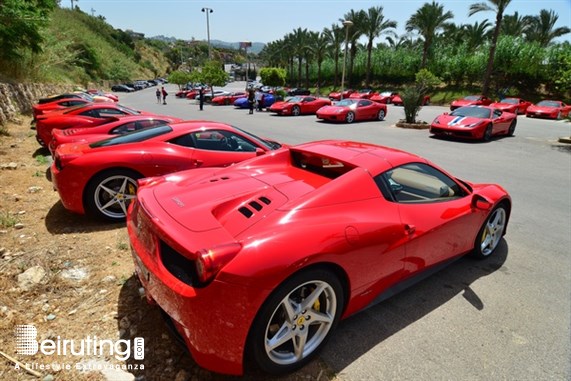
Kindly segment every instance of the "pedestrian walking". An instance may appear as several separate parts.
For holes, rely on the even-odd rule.
[[[255,94],[254,90],[250,88],[248,91],[248,96],[249,110],[249,114],[253,114],[254,107],[255,101]]]
[[[201,111],[203,110],[204,100],[204,88],[201,86],[199,89],[199,110]]]
[[[168,104],[166,102],[166,98],[168,95],[167,91],[165,90],[164,85],[161,89],[161,92],[163,101],[163,105],[164,105]]]
[[[160,104],[161,102],[161,93],[160,89],[157,88],[156,93],[157,103]]]

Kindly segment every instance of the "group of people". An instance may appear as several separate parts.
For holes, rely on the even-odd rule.
[[[166,102],[166,98],[168,95],[168,93],[163,86],[160,90],[158,87],[156,91],[157,103],[161,104],[161,96],[162,98],[162,102],[165,106],[167,104]],[[199,93],[199,108],[202,112],[203,109],[204,103],[204,89],[200,86]]]
[[[265,94],[262,91],[258,90],[253,90],[255,89],[249,87],[248,92],[249,114],[253,114],[253,111],[255,107],[256,107],[258,111],[263,111],[264,101]]]

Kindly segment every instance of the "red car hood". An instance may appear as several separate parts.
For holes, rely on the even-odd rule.
[[[341,106],[332,105],[328,106],[324,106],[319,109],[319,113],[334,113],[349,109],[354,109],[354,105],[352,106]]]
[[[448,115],[441,115],[437,118],[438,120],[438,124],[443,126],[456,127],[465,127],[482,121],[482,118],[471,117],[467,117]]]
[[[275,109],[280,109],[280,110],[285,108],[289,105],[292,105],[296,103],[291,103],[284,101],[278,101],[271,105],[270,110]]]
[[[462,106],[476,105],[481,101],[477,100],[471,100],[459,99],[461,100],[456,100],[452,102],[452,105],[463,107]]]

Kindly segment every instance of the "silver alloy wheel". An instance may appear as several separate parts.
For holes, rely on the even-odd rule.
[[[292,115],[295,116],[299,116],[301,113],[300,107],[296,105],[297,106],[293,106],[292,111]]]
[[[268,357],[275,363],[281,365],[287,365],[297,363],[316,350],[326,337],[334,322],[338,305],[334,289],[327,282],[316,280],[307,282],[297,287],[284,298],[276,307],[265,329],[265,350]]]
[[[137,184],[137,180],[124,175],[117,175],[106,178],[98,184],[94,192],[93,197],[95,205],[101,214],[112,219],[122,219],[126,217],[128,205],[132,200],[136,198]]]
[[[380,110],[378,114],[377,120],[378,119],[379,121],[383,121],[385,117],[385,113],[384,110]]]
[[[507,215],[505,209],[500,207],[493,211],[487,221],[482,234],[480,246],[480,251],[483,256],[488,256],[495,250],[503,235],[507,220]]]
[[[353,112],[349,112],[346,116],[346,122],[348,123],[352,123],[355,119],[355,114]]]

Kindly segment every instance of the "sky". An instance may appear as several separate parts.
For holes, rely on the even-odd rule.
[[[374,6],[382,6],[385,18],[397,22],[397,34],[404,35],[406,21],[425,3],[432,0],[393,0],[375,1],[353,0],[349,1],[331,0],[202,0],[74,0],[74,4],[86,13],[104,17],[109,24],[116,28],[144,33],[146,37],[161,35],[186,40],[207,40],[207,26],[206,13],[202,12],[202,8],[209,8],[214,11],[208,14],[210,34],[210,39],[228,42],[250,41],[266,43],[280,39],[299,27],[306,28],[311,31],[321,31],[335,23],[340,24],[339,20],[350,10],[365,10]],[[516,11],[521,15],[538,15],[541,9],[553,10],[559,17],[556,27],[566,26],[571,28],[571,0],[512,0],[504,14],[512,14]],[[487,18],[492,24],[495,19],[495,12],[483,12],[468,18],[469,5],[487,0],[438,0],[445,10],[453,13],[454,17],[452,21],[457,24],[472,24]],[[71,0],[61,0],[61,7],[71,7]],[[571,41],[571,32],[557,41]]]

